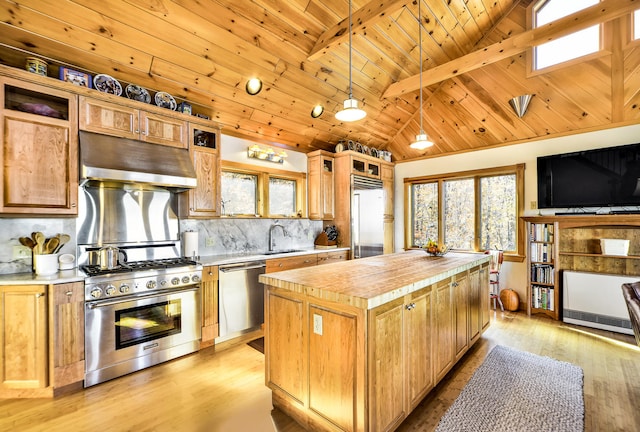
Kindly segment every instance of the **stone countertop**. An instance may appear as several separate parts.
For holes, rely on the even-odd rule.
[[[307,249],[296,249],[296,252],[263,254],[256,252],[214,255],[208,256],[203,256],[197,261],[205,266],[229,264],[251,261],[272,259],[306,255],[316,253],[324,253],[349,250],[349,248],[321,249],[309,248]],[[0,274],[0,285],[12,285],[51,284],[67,283],[83,281],[86,277],[85,273],[77,268],[66,270],[62,270],[52,275],[44,276],[37,275],[31,272],[4,274]]]
[[[84,273],[76,268],[66,270],[62,270],[52,275],[43,276],[30,272],[6,274],[0,275],[0,285],[27,285],[42,284],[40,285],[67,283],[79,282],[83,282],[86,277]]]
[[[304,295],[355,306],[362,309],[371,309],[447,278],[478,265],[490,261],[489,255],[478,253],[450,253],[442,257],[429,256],[423,250],[410,250],[403,252],[335,263],[331,265],[297,269],[261,275],[259,279],[264,284],[297,292]]]
[[[205,266],[232,264],[251,261],[256,261],[300,256],[312,254],[337,252],[350,250],[350,248],[314,249],[316,248],[296,248],[294,252],[288,252],[280,253],[274,252],[267,254],[255,252],[201,256],[197,261]]]

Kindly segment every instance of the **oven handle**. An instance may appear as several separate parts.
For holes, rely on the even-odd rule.
[[[196,287],[182,289],[171,291],[163,291],[157,292],[150,294],[134,295],[126,297],[121,297],[117,299],[92,302],[87,303],[87,307],[90,309],[115,305],[126,301],[141,300],[151,298],[176,294],[186,293],[187,292],[197,291],[201,288],[198,286],[194,286]]]
[[[242,271],[254,269],[266,268],[266,264],[263,262],[257,262],[255,263],[242,263],[238,264],[220,265],[218,270],[225,273],[230,272]]]

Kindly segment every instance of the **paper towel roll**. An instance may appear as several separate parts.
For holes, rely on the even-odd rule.
[[[198,231],[187,231],[183,233],[183,255],[186,257],[199,257],[198,250]]]

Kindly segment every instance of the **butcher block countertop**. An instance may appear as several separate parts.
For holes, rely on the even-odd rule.
[[[267,285],[299,293],[303,295],[351,305],[363,309],[371,309],[435,283],[490,260],[489,255],[478,253],[450,253],[441,257],[430,256],[421,250],[410,250],[408,251],[335,263],[323,266],[316,266],[261,275],[259,280]]]

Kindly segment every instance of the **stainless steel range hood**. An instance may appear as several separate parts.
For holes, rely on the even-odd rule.
[[[187,149],[173,147],[88,132],[80,130],[79,134],[80,150],[80,178],[86,180],[110,181],[162,187],[174,189],[187,189],[196,187],[197,183],[195,170]]]

